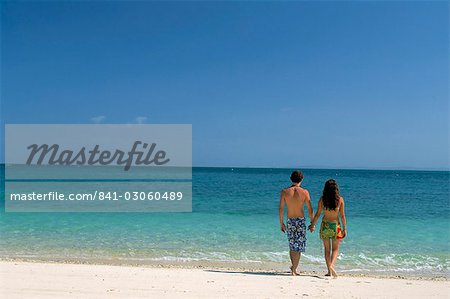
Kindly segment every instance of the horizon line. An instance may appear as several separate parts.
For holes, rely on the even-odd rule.
[[[391,167],[375,167],[377,168],[371,167],[339,167],[317,166],[299,166],[295,167],[285,166],[276,167],[262,166],[216,166],[206,165],[208,166],[202,165],[192,165],[191,168],[214,168],[245,169],[296,169],[303,170],[301,169],[316,170],[344,170],[379,171],[431,171],[446,172],[450,172],[450,168],[429,168],[401,167],[397,168]],[[3,162],[0,162],[0,165],[7,165]]]
[[[450,168],[428,168],[402,167],[398,168],[388,167],[379,167],[375,168],[365,167],[338,167],[316,166],[290,167],[283,166],[279,167],[257,166],[202,166],[197,165],[191,167],[194,168],[234,168],[238,168],[261,169],[295,169],[326,170],[381,170],[404,171],[433,171],[450,172]]]

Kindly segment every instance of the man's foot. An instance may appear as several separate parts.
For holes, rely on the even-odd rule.
[[[296,276],[300,274],[298,273],[297,272],[293,270],[293,266],[290,267],[291,273],[292,276]]]
[[[337,278],[338,277],[337,273],[332,266],[331,268],[330,266],[330,271],[332,276],[334,277],[332,278]]]

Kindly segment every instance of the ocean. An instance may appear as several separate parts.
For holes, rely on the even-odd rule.
[[[101,261],[130,264],[166,263],[179,265],[194,263],[208,265],[219,263],[245,267],[250,266],[263,268],[288,269],[289,263],[287,237],[280,232],[278,214],[279,193],[282,188],[290,186],[289,177],[292,169],[233,168],[193,168],[193,213],[4,213],[4,168],[2,164],[2,185],[1,189],[2,209],[0,213],[0,259],[11,259],[97,262]],[[331,169],[302,169],[304,176],[303,187],[309,190],[315,211],[325,181],[331,177],[337,180],[346,204],[347,227],[348,235],[342,243],[336,267],[338,272],[354,273],[440,277],[450,278],[450,171],[349,170]],[[326,272],[321,241],[317,230],[313,233],[307,232],[307,248],[301,259],[300,269]]]

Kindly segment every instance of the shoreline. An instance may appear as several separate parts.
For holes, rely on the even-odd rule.
[[[294,296],[313,298],[378,298],[382,297],[407,299],[414,298],[446,298],[450,290],[450,281],[423,280],[341,276],[336,279],[303,273],[295,277],[291,276],[287,273],[269,272],[177,268],[161,268],[137,266],[90,265],[80,264],[14,262],[0,261],[1,288],[0,293],[4,298],[93,298],[209,298],[213,297],[226,298],[290,298]]]
[[[289,273],[289,264],[283,265],[273,262],[265,263],[232,261],[212,261],[208,260],[192,261],[136,260],[138,261],[114,259],[87,259],[43,258],[14,258],[0,257],[0,263],[19,263],[40,264],[63,265],[79,265],[102,266],[125,267],[136,267],[156,269],[177,269],[233,271],[248,272],[254,272],[278,274],[284,274]],[[434,276],[423,274],[410,274],[391,272],[381,273],[377,273],[366,271],[340,271],[338,266],[338,273],[340,277],[354,277],[384,279],[395,279],[425,281],[450,281],[450,276]],[[300,263],[299,272],[304,275],[323,276],[327,269],[317,269],[317,267],[305,266]]]

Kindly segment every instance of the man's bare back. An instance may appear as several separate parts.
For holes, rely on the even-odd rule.
[[[282,200],[285,202],[287,210],[287,218],[295,218],[304,217],[304,207],[305,203],[311,207],[309,192],[305,189],[304,189],[299,186],[293,185],[292,187],[286,188],[282,190]]]

